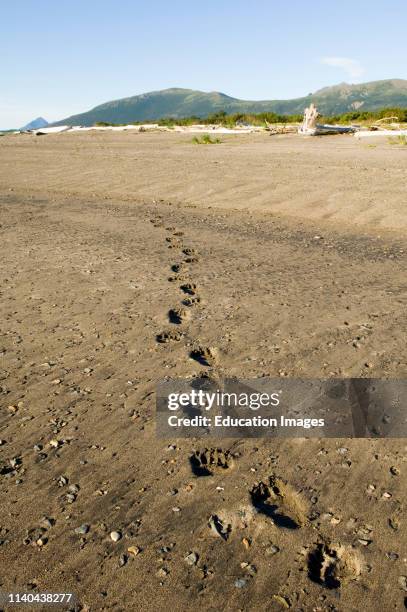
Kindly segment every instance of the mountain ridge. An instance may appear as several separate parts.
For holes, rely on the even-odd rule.
[[[128,123],[140,121],[152,121],[168,117],[179,118],[192,116],[205,117],[213,113],[224,111],[228,113],[250,113],[273,112],[280,114],[301,114],[306,106],[313,102],[324,115],[340,114],[354,110],[374,111],[382,108],[407,107],[407,80],[399,79],[389,79],[358,84],[341,83],[333,86],[325,87],[305,96],[293,99],[257,100],[259,101],[242,100],[217,91],[208,92],[176,87],[148,92],[99,104],[88,111],[71,116],[54,123],[53,125],[79,125],[90,126],[97,122],[120,123]]]
[[[27,130],[38,129],[46,127],[50,124],[46,121],[41,115],[25,125],[25,126],[19,129],[24,130],[22,131]]]

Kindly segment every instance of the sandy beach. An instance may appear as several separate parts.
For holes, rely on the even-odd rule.
[[[405,378],[407,370],[406,315],[407,148],[386,143],[362,143],[350,136],[307,138],[261,134],[223,135],[221,145],[194,145],[185,133],[85,133],[43,136],[9,135],[0,138],[1,363],[0,368],[0,590],[74,591],[83,610],[160,610],[167,605],[179,610],[327,611],[354,612],[364,609],[404,610],[407,593],[406,528],[406,443],[404,439],[221,440],[227,466],[201,478],[191,468],[191,455],[209,445],[200,439],[158,440],[155,434],[155,391],[158,380],[201,375],[249,377],[360,377]],[[289,530],[255,509],[252,487],[274,474],[285,481],[306,509],[304,521]],[[321,554],[322,564],[336,555],[325,542],[354,551],[357,561],[339,588],[332,588],[315,568],[315,557]],[[217,360],[207,367],[190,356],[196,346],[215,347]],[[207,524],[214,515],[232,528],[227,540],[216,536]],[[169,310],[182,307],[187,313],[179,326],[170,322]],[[194,285],[193,301],[180,288],[187,283]],[[168,333],[168,342],[156,342],[161,333]]]

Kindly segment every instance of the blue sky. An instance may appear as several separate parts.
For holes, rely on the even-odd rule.
[[[379,0],[294,0],[290,2],[254,0],[250,2],[238,0],[174,1],[99,0],[0,0],[0,128],[18,127],[40,115],[51,121],[82,111],[109,100],[174,86],[212,91],[217,90],[243,99],[268,99],[296,97],[342,81],[357,82],[389,78],[407,78],[407,0],[393,0],[390,4]]]

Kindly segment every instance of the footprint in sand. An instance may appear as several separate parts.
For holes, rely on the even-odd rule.
[[[180,286],[181,290],[185,293],[187,293],[191,295],[195,295],[197,287],[196,284],[192,283],[186,283]]]
[[[183,262],[177,264],[173,264],[171,267],[171,270],[176,273],[180,272],[184,267],[185,267]]]
[[[175,341],[176,342],[180,341],[183,335],[184,334],[180,331],[168,330],[157,334],[156,338],[157,342],[162,343],[166,343]]]
[[[182,304],[185,306],[190,307],[198,305],[200,302],[201,304],[201,298],[197,296],[193,297],[189,297],[182,300]]]
[[[180,282],[188,280],[188,276],[185,274],[178,274],[180,275],[175,275],[168,277],[168,281],[171,282]]]
[[[268,477],[268,482],[260,482],[253,487],[250,493],[253,505],[261,513],[272,518],[275,524],[280,527],[284,527],[290,529],[296,529],[305,525],[308,521],[309,505],[307,501],[290,485],[280,478],[272,475]]]
[[[197,251],[193,248],[191,248],[187,247],[183,249],[183,253],[188,256],[192,256],[197,254]]]
[[[172,237],[166,237],[166,242],[170,243],[169,244],[169,248],[177,248],[181,247],[182,243],[178,238],[174,237],[170,236]]]
[[[190,356],[197,361],[203,365],[210,366],[215,365],[218,361],[218,352],[216,348],[212,347],[197,347],[191,351]]]
[[[180,324],[187,320],[191,318],[191,316],[190,311],[189,311],[185,308],[179,307],[174,308],[170,309],[168,314],[170,322],[176,324]]]
[[[220,448],[206,448],[202,450],[197,450],[191,455],[190,459],[191,469],[196,476],[207,476],[212,475],[216,472],[226,470],[233,466],[233,458],[228,450],[224,451]]]
[[[360,553],[350,546],[346,546],[339,543],[332,543],[320,542],[313,551],[309,554],[308,561],[308,576],[313,581],[323,585],[328,588],[338,588],[345,584],[357,579],[361,575],[362,561]]]

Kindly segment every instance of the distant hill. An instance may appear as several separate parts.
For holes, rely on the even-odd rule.
[[[47,121],[42,117],[38,117],[23,127],[19,129],[24,130],[30,130],[43,128],[48,126],[49,125]]]
[[[100,105],[86,112],[72,116],[55,123],[53,125],[77,125],[90,126],[101,121],[111,123],[124,124],[139,121],[155,120],[167,117],[179,118],[191,116],[205,117],[215,112],[224,111],[228,113],[248,113],[275,112],[279,114],[300,114],[310,102],[314,102],[322,114],[327,115],[339,114],[354,110],[375,110],[387,107],[407,107],[407,80],[393,79],[354,85],[344,83],[323,89],[303,97],[289,100],[247,101],[234,98],[218,92],[205,92],[187,89],[175,88],[152,92],[112,101]]]

